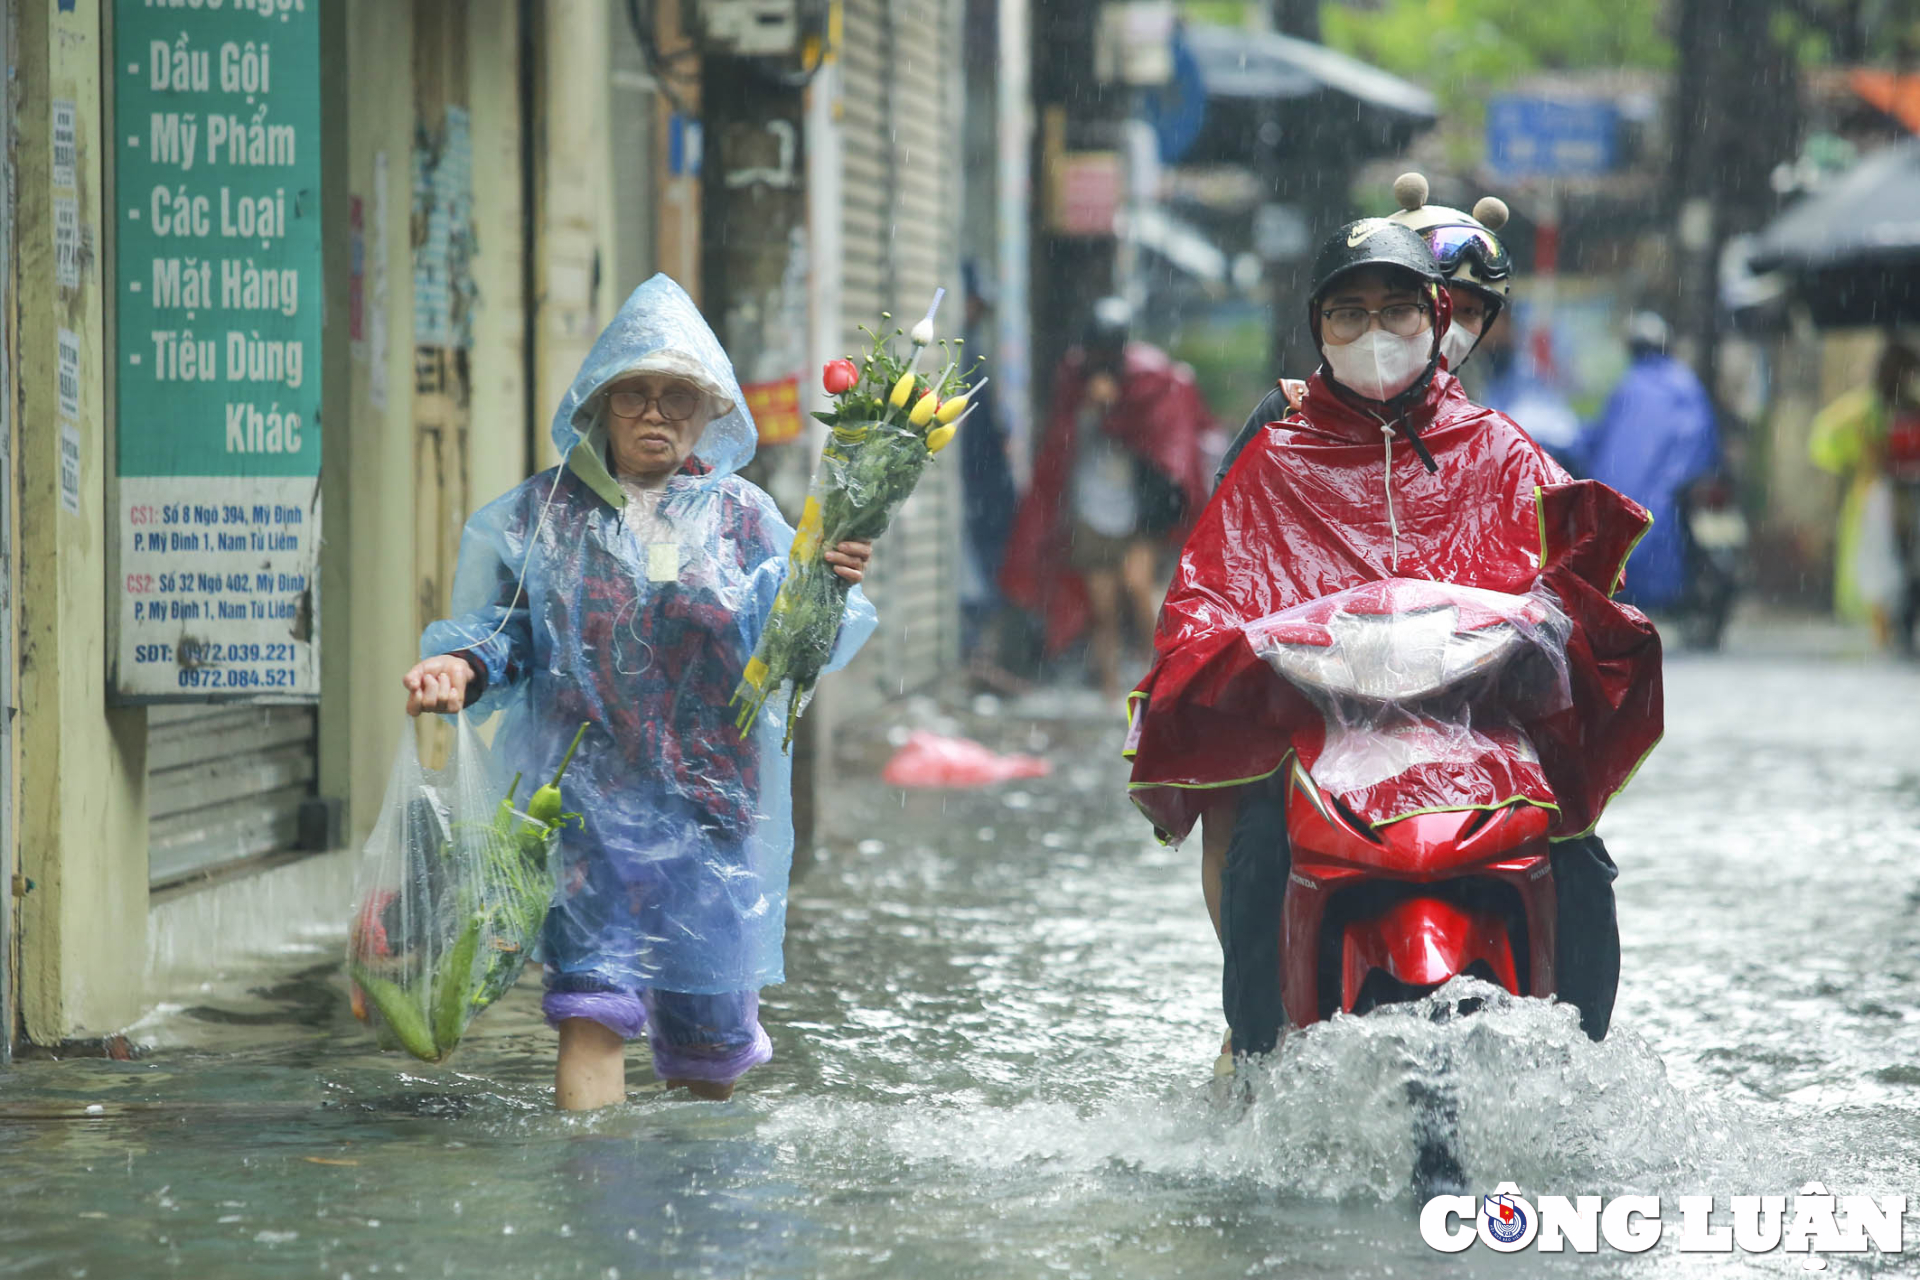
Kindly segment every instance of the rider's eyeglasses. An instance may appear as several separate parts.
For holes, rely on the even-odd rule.
[[[1377,316],[1381,328],[1396,336],[1409,337],[1422,332],[1427,326],[1429,308],[1424,303],[1400,303],[1374,310],[1356,306],[1338,306],[1322,310],[1325,335],[1340,344],[1357,340],[1369,329],[1371,320]]]
[[[1430,229],[1423,233],[1429,248],[1445,274],[1452,275],[1463,259],[1475,262],[1478,276],[1490,280],[1505,279],[1511,272],[1511,259],[1499,238],[1483,228],[1460,226],[1443,226]]]
[[[624,419],[637,419],[643,416],[650,405],[657,405],[662,418],[668,421],[683,421],[692,417],[699,405],[700,397],[698,392],[688,387],[676,385],[667,387],[654,395],[632,390],[615,391],[609,397],[609,406],[613,414]]]

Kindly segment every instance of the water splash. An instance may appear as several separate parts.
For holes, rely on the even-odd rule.
[[[879,1155],[1001,1173],[1089,1174],[1108,1169],[1254,1184],[1291,1196],[1334,1201],[1388,1201],[1408,1194],[1415,1153],[1409,1082],[1441,1082],[1458,1101],[1458,1144],[1470,1181],[1591,1190],[1685,1183],[1744,1165],[1757,1139],[1740,1113],[1675,1087],[1657,1054],[1628,1031],[1595,1045],[1580,1031],[1572,1008],[1516,998],[1483,983],[1461,978],[1424,1001],[1336,1019],[1290,1036],[1274,1059],[1246,1065],[1233,1080],[1118,1092],[1087,1107],[1039,1096],[994,1110],[967,1096],[904,1113],[891,1105],[790,1101],[766,1120],[763,1135],[852,1157]],[[1460,1000],[1484,1002],[1471,1016],[1445,1016]]]
[[[240,877],[174,894],[155,904],[148,919],[148,990],[155,997],[196,988],[200,982],[240,962],[334,952],[342,948],[354,874],[360,861],[356,851],[343,851],[302,859],[260,874]]]

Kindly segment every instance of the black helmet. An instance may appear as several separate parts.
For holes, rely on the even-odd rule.
[[[1348,223],[1323,242],[1313,262],[1313,301],[1317,318],[1318,304],[1336,279],[1354,270],[1369,266],[1402,268],[1438,288],[1447,282],[1424,239],[1418,233],[1387,218],[1366,218]]]
[[[1083,335],[1083,346],[1090,352],[1116,353],[1122,350],[1129,340],[1133,317],[1133,308],[1125,299],[1117,296],[1108,296],[1100,299],[1093,304],[1090,317]]]
[[[1631,313],[1626,323],[1626,338],[1630,353],[1636,356],[1652,354],[1665,354],[1671,346],[1671,331],[1666,321],[1657,313],[1645,309]]]
[[[1325,351],[1321,320],[1322,303],[1335,281],[1365,266],[1402,270],[1417,278],[1433,312],[1431,349],[1424,372],[1384,406],[1403,420],[1396,425],[1409,439],[1429,471],[1436,469],[1432,458],[1412,428],[1404,422],[1402,410],[1423,395],[1439,365],[1442,338],[1451,320],[1451,297],[1445,286],[1446,280],[1422,236],[1416,232],[1387,218],[1365,218],[1344,225],[1323,243],[1313,261],[1314,290],[1309,303],[1309,326],[1325,367]],[[1333,378],[1329,367],[1326,377],[1347,395],[1359,395]]]

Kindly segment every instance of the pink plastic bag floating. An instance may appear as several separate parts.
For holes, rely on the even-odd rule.
[[[1011,780],[1046,777],[1052,771],[1049,761],[1028,755],[1001,755],[977,742],[915,730],[886,766],[881,777],[889,785],[905,788],[959,788],[978,787]]]

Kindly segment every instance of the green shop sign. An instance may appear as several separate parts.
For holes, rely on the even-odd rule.
[[[322,278],[318,0],[116,0],[113,32],[119,597],[113,683],[118,695],[136,700],[281,700],[318,696],[317,586],[320,525]]]

